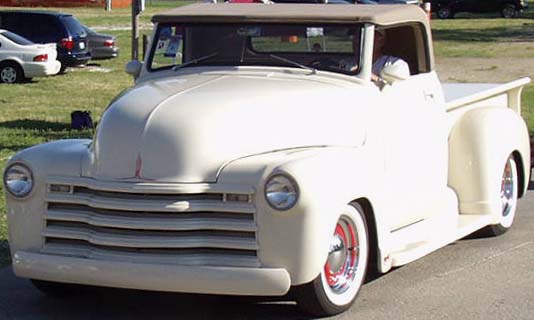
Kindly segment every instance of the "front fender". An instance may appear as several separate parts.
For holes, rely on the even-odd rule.
[[[513,154],[517,156],[519,174],[524,182],[520,185],[519,196],[523,195],[527,191],[530,165],[530,148],[528,130],[524,121],[519,115],[510,109],[499,107],[485,107],[471,110],[464,114],[453,127],[449,139],[449,173],[448,178],[449,184],[457,193],[460,204],[460,212],[466,214],[491,214],[495,216],[494,223],[499,222],[498,218],[501,213],[500,192],[500,183],[505,164],[509,156]]]
[[[313,280],[321,271],[327,258],[330,242],[330,238],[334,231],[336,223],[345,205],[359,198],[365,197],[373,204],[377,198],[382,180],[381,172],[383,172],[382,163],[374,158],[367,148],[345,148],[327,147],[302,151],[291,154],[268,154],[239,160],[226,167],[220,175],[221,182],[228,183],[254,183],[256,192],[254,199],[257,210],[256,218],[258,227],[259,258],[263,267],[283,267],[290,273],[292,285],[304,284]],[[264,196],[264,187],[267,177],[277,173],[284,173],[289,175],[297,182],[299,190],[299,200],[294,207],[286,211],[273,210],[267,203]],[[376,223],[381,226],[385,224]]]
[[[34,182],[34,187],[30,195],[23,199],[18,199],[6,192],[6,206],[10,244],[12,254],[19,250],[37,250],[41,248],[43,239],[41,235],[43,227],[45,207],[46,182],[48,175],[80,176],[80,165],[82,157],[87,153],[89,140],[61,140],[54,142],[42,144],[23,150],[12,157],[8,162],[7,166],[13,163],[21,163],[25,165],[32,171]]]

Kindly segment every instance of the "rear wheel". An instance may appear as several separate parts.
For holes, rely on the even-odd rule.
[[[503,18],[514,18],[517,12],[515,5],[511,4],[506,4],[502,7],[501,12],[501,14]]]
[[[453,18],[453,14],[451,9],[449,8],[440,8],[437,13],[438,18],[442,19],[446,19]]]
[[[499,224],[492,225],[487,228],[488,234],[495,236],[502,235],[511,228],[516,214],[518,198],[518,174],[517,165],[512,155],[510,156],[506,163],[500,183],[500,201],[502,205],[500,220]]]
[[[59,71],[58,74],[65,74],[66,72],[67,66],[63,63],[61,63],[61,66]]]
[[[362,207],[356,204],[346,206],[338,221],[330,241],[330,248],[327,260],[319,276],[311,282],[299,288],[297,299],[299,307],[306,312],[319,316],[326,316],[340,313],[348,309],[354,302],[366,275],[369,253],[367,224]]]
[[[24,78],[24,74],[22,69],[17,63],[13,62],[6,62],[1,64],[0,65],[0,82],[5,83],[16,83],[21,82]]]

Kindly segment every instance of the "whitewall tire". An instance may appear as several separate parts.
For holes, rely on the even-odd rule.
[[[499,181],[500,185],[500,192],[501,214],[499,223],[488,227],[488,232],[492,235],[497,236],[503,234],[510,229],[514,221],[517,209],[519,187],[518,186],[518,172],[517,165],[512,155],[510,156],[505,165],[501,180]]]
[[[369,238],[367,224],[362,206],[356,204],[346,205],[339,218],[330,240],[330,248],[327,260],[319,276],[311,282],[301,287],[297,299],[299,306],[303,311],[320,316],[326,316],[340,313],[348,309],[354,302],[365,279],[369,256]]]

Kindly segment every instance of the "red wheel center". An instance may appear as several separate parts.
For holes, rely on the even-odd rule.
[[[337,265],[336,270],[333,270],[328,260],[326,264],[325,263],[324,271],[327,282],[330,287],[344,287],[351,281],[352,281],[358,256],[357,246],[358,246],[357,238],[355,234],[355,231],[351,225],[338,222],[333,237],[341,240],[342,246],[344,261]],[[329,254],[340,254],[339,252]]]

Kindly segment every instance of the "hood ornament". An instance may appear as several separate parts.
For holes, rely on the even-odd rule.
[[[140,153],[138,153],[136,161],[135,173],[134,178],[141,180],[142,161],[142,159]]]
[[[129,177],[122,178],[121,180],[129,180],[133,179],[142,180],[151,180],[142,177],[142,159],[140,153],[137,154],[134,175]]]

